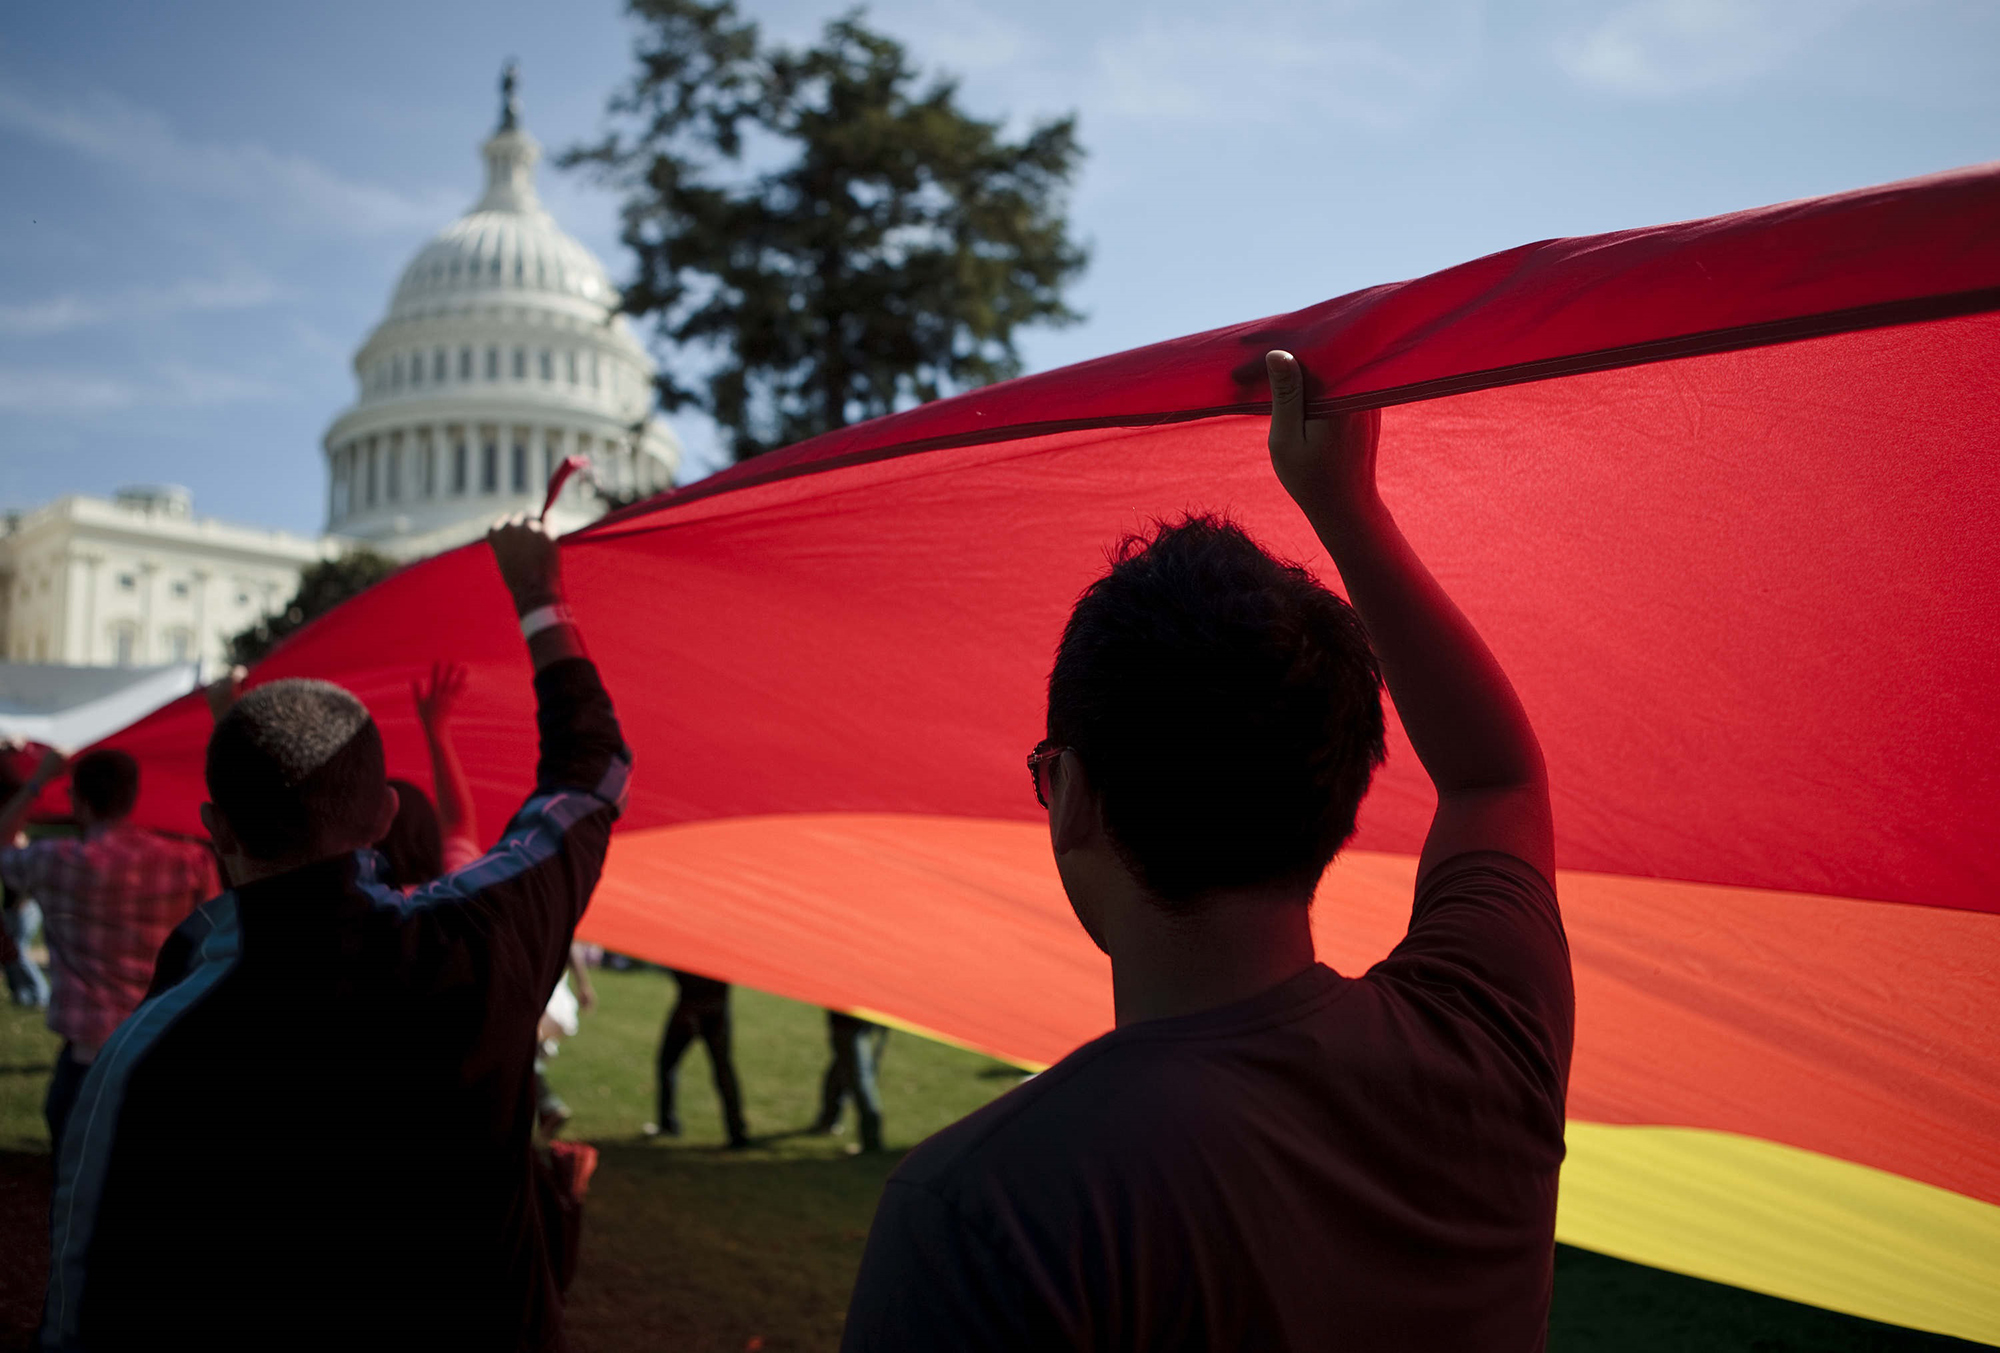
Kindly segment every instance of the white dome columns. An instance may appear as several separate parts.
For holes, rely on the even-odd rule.
[[[426,537],[460,522],[473,534],[495,515],[539,508],[548,477],[567,455],[584,455],[604,489],[624,494],[653,492],[670,485],[674,448],[650,425],[635,443],[630,429],[604,419],[549,420],[548,410],[522,410],[518,420],[470,409],[455,417],[428,412],[424,418],[398,418],[388,409],[378,418],[338,423],[327,439],[331,483],[329,530],[370,540],[403,554],[393,537]],[[573,480],[551,515],[561,530],[574,529],[601,514],[604,504],[586,484]]]
[[[517,107],[509,96],[499,129],[483,146],[487,185],[477,205],[421,249],[400,278],[388,314],[355,356],[359,396],[323,439],[329,474],[329,529],[405,558],[432,553],[476,537],[497,514],[539,509],[547,476],[566,454],[585,454],[605,488],[623,495],[668,487],[680,450],[669,428],[652,415],[654,363],[617,312],[618,297],[599,261],[557,225],[539,205],[532,177],[541,149],[518,124]],[[600,515],[605,504],[588,486],[568,488],[552,516],[559,529],[572,529]]]

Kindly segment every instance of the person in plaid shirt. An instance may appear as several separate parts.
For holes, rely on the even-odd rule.
[[[81,756],[72,768],[70,789],[76,817],[84,831],[80,838],[48,839],[0,851],[0,880],[40,902],[53,979],[47,1022],[64,1040],[44,1106],[53,1148],[59,1150],[64,1127],[87,1070],[115,1029],[145,999],[163,941],[196,907],[220,891],[214,855],[206,845],[155,834],[126,822],[138,797],[139,766],[128,753],[104,749]],[[0,841],[9,841],[42,788],[65,769],[61,754],[49,752],[27,784],[0,811]]]

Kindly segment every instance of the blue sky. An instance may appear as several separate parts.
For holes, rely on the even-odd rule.
[[[1131,0],[1116,5],[1034,0],[883,0],[868,12],[928,66],[957,73],[972,111],[1016,120],[1075,110],[1089,158],[1072,201],[1073,222],[1095,257],[1073,298],[1088,322],[1025,338],[1029,369],[1040,369],[1422,273],[1533,239],[1650,224],[1818,194],[2000,157],[2000,4],[1981,0],[1270,0],[1255,7]],[[16,0],[0,38],[0,508],[143,481],[188,484],[205,514],[317,532],[325,499],[318,436],[354,393],[347,359],[382,313],[403,262],[474,198],[502,59],[520,58],[526,123],[551,149],[593,134],[630,61],[627,20],[609,0],[305,4]],[[545,167],[542,194],[560,221],[623,275],[614,197]],[[845,4],[748,0],[744,8],[777,35],[803,39]],[[714,453],[711,431],[677,414],[695,469]]]

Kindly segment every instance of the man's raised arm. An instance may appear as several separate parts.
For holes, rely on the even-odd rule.
[[[1408,544],[1377,492],[1375,469],[1380,420],[1376,411],[1307,419],[1303,371],[1291,353],[1273,352],[1266,355],[1274,402],[1268,448],[1279,480],[1307,517],[1335,564],[1376,652],[1388,688],[1414,749],[1438,792],[1438,807],[1419,862],[1419,881],[1437,864],[1468,851],[1497,850],[1523,860],[1553,882],[1553,832],[1546,773],[1538,742],[1512,685],[1488,647]]]
[[[570,787],[621,798],[623,789],[622,767],[630,761],[608,701],[588,660],[564,594],[558,547],[539,520],[516,516],[495,524],[486,537],[520,620],[536,676],[540,754],[537,773],[538,791]],[[554,670],[572,658],[585,660],[564,670]]]

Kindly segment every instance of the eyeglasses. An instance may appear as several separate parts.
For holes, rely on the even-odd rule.
[[[1045,810],[1049,805],[1043,785],[1043,767],[1055,762],[1068,749],[1045,738],[1027,755],[1027,764],[1037,801]]]

